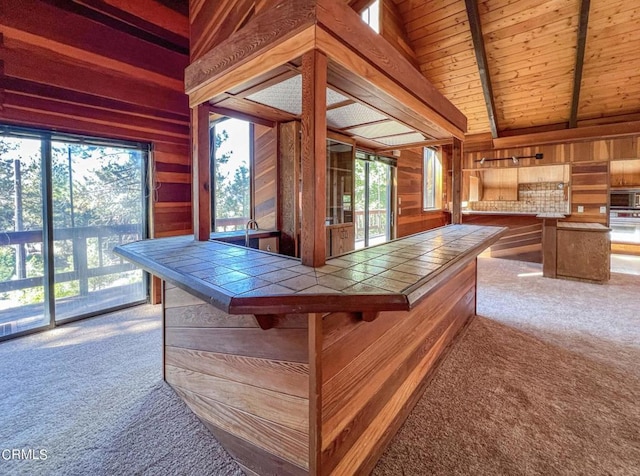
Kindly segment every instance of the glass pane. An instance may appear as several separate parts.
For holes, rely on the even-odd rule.
[[[40,140],[0,136],[0,337],[34,328],[48,325],[49,321],[44,312],[44,275],[42,237],[42,209],[41,144]]]
[[[371,162],[369,165],[369,204],[368,208],[369,222],[369,239],[368,245],[370,246],[388,241],[389,235],[390,173],[390,166],[380,162]]]
[[[213,129],[214,135],[214,148],[213,173],[215,190],[213,207],[214,211],[214,218],[213,229],[217,232],[243,230],[251,216],[250,169],[250,124],[245,121],[234,119],[229,119],[216,123]]]
[[[331,225],[349,223],[353,222],[353,210],[352,206],[353,190],[353,146],[335,141],[331,140],[327,140],[327,163],[326,186],[327,207],[325,216],[327,225]]]
[[[355,168],[355,244],[356,250],[365,247],[365,201],[366,197],[365,190],[365,184],[366,162],[363,160],[356,159]]]
[[[121,259],[112,252],[114,245],[144,238],[143,152],[135,149],[61,142],[52,142],[52,188],[53,196],[55,311],[56,321],[72,318],[143,300],[146,296],[146,286],[143,273]]]

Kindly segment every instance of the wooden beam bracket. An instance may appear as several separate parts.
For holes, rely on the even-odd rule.
[[[381,312],[377,311],[363,311],[358,313],[357,313],[362,321],[368,322],[372,322],[376,319],[377,319]]]
[[[273,328],[277,323],[279,319],[284,317],[286,314],[255,314],[254,316],[257,322],[261,329],[266,330]]]

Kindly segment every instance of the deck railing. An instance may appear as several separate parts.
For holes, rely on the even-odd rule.
[[[129,225],[96,226],[54,229],[54,243],[71,240],[71,250],[73,264],[72,269],[55,273],[54,278],[55,283],[74,281],[79,281],[80,295],[86,295],[89,291],[89,279],[138,269],[110,252],[114,245],[141,239],[141,227],[138,223]],[[38,254],[42,254],[43,230],[0,232],[0,246],[11,246],[16,248],[16,256],[20,255],[24,256]],[[17,259],[13,279],[0,282],[0,292],[5,292],[43,286],[43,276],[27,277],[26,259]],[[96,240],[93,247],[95,254],[92,258],[95,263],[97,254],[97,266],[90,266],[88,252],[90,248],[87,241],[91,239]],[[26,251],[27,246],[32,250]]]

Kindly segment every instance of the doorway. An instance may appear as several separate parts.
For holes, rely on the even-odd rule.
[[[393,186],[395,174],[395,164],[393,160],[357,150],[356,154],[355,179],[355,249],[363,248],[390,241],[394,235],[393,224],[394,220],[393,211]]]

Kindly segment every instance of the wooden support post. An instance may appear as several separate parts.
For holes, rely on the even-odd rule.
[[[210,154],[209,117],[210,109],[207,103],[199,105],[191,110],[192,169],[193,181],[193,215],[195,240],[200,241],[208,241],[211,233],[211,217]]]
[[[301,245],[301,256],[302,264],[315,267],[324,265],[326,258],[326,236],[325,232],[326,198],[326,106],[327,71],[327,57],[318,51],[314,50],[303,55],[302,62],[302,114],[301,119],[302,133],[301,148],[302,158]]]
[[[452,172],[452,224],[458,224],[462,223],[461,210],[462,188],[462,143],[458,138],[453,138],[452,152],[451,156]]]

